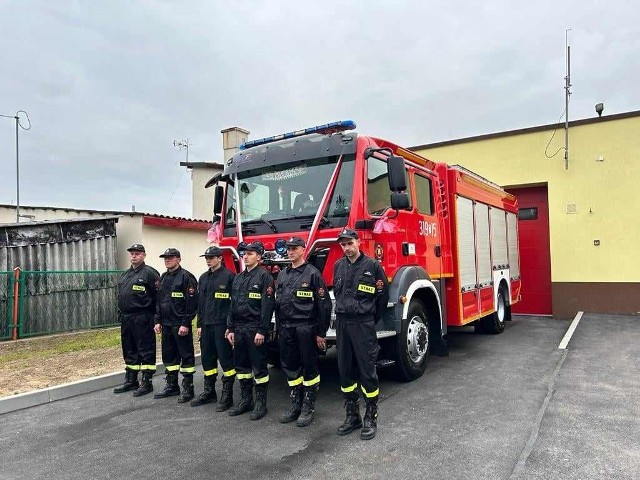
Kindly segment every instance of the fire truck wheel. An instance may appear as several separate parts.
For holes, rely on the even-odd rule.
[[[403,320],[401,330],[396,342],[396,372],[399,380],[406,381],[411,381],[421,376],[425,372],[428,357],[430,352],[429,333],[429,325],[426,311],[421,302],[415,300],[410,303],[407,319]]]
[[[482,332],[490,334],[499,334],[503,332],[505,327],[505,323],[509,310],[506,300],[505,290],[502,288],[498,291],[496,311],[492,314],[480,320],[480,327]]]

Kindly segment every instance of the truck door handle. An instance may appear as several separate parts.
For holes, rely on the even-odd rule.
[[[441,257],[441,247],[440,245],[436,245],[434,249],[435,257]]]

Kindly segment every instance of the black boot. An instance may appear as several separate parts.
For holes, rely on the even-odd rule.
[[[222,380],[222,391],[219,403],[216,407],[216,412],[222,412],[227,410],[233,406],[233,387],[235,376],[225,376]]]
[[[250,416],[250,420],[258,420],[262,418],[266,415],[267,411],[267,397],[268,383],[264,383],[256,385],[256,398],[255,407]]]
[[[364,418],[364,425],[361,431],[360,438],[364,440],[368,440],[374,438],[376,434],[377,428],[378,407],[377,406],[377,397],[366,400],[366,410]]]
[[[182,385],[183,388],[181,393],[178,398],[178,403],[184,403],[188,402],[194,398],[193,375],[187,375],[183,376]]]
[[[217,402],[217,395],[215,389],[216,375],[204,376],[204,391],[195,399],[191,401],[191,406],[198,406],[209,403],[213,402]]]
[[[289,423],[297,420],[300,415],[302,407],[303,397],[303,390],[301,386],[298,386],[291,388],[290,393],[291,406],[290,409],[282,414],[279,420],[280,423]]]
[[[302,386],[296,386],[291,389],[290,392],[291,407],[287,412],[283,413],[279,420],[280,423],[289,423],[293,421],[297,420],[300,415],[302,407],[303,395]]]
[[[241,395],[240,402],[233,409],[229,410],[229,416],[236,416],[248,412],[252,410],[254,406],[253,399],[253,379],[247,380],[240,380],[240,385]]]
[[[133,392],[133,396],[137,397],[145,395],[153,391],[152,379],[154,372],[149,370],[142,371],[142,380],[139,387]]]
[[[124,384],[118,387],[114,388],[113,392],[117,394],[126,392],[137,389],[139,387],[138,376],[138,372],[133,370],[125,369],[125,379]]]
[[[358,399],[347,399],[345,403],[346,415],[345,421],[338,427],[337,431],[338,435],[345,435],[350,433],[353,431],[362,427],[362,419],[360,415]]]
[[[318,389],[316,385],[311,387],[305,387],[304,392],[304,398],[302,406],[301,414],[297,420],[296,425],[300,427],[305,427],[312,423],[314,416],[315,409],[315,405]]]
[[[172,396],[176,396],[180,394],[180,390],[178,386],[178,372],[177,371],[173,372],[166,373],[166,385],[162,391],[154,394],[154,399],[164,398]]]

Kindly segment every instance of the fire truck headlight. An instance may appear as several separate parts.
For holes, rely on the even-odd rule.
[[[287,248],[286,247],[286,240],[282,239],[278,239],[275,243],[275,251],[278,255],[283,256],[286,252]]]

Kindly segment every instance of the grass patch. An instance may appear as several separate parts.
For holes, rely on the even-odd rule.
[[[56,355],[86,350],[97,350],[120,345],[120,328],[110,328],[66,335],[60,335],[34,338],[23,341],[0,343],[0,367],[12,361],[44,358]]]

